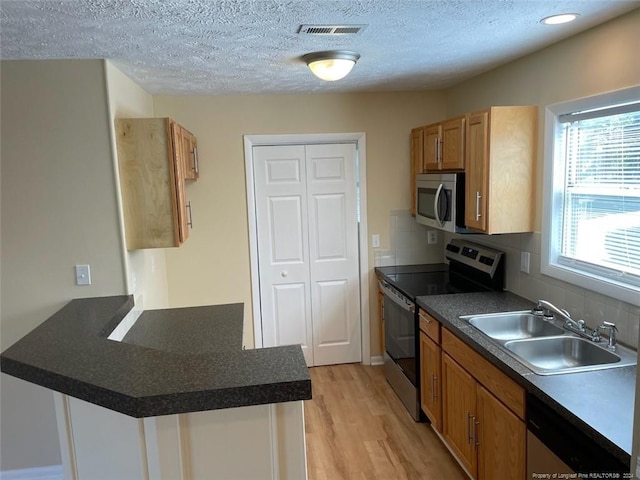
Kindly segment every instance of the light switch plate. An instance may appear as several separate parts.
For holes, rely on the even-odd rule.
[[[91,285],[90,266],[88,265],[75,265],[76,277],[76,284],[80,286],[83,285]]]
[[[373,234],[372,237],[372,247],[375,248],[379,248],[380,246],[380,235],[378,234]]]

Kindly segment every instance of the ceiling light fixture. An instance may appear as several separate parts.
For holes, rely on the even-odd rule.
[[[322,51],[305,54],[301,57],[306,63],[315,76],[323,80],[328,81],[335,81],[343,78],[350,72],[361,55],[351,51]]]
[[[563,14],[555,15],[543,18],[540,22],[549,25],[555,25],[567,23],[575,20],[579,15],[575,13],[569,13]]]

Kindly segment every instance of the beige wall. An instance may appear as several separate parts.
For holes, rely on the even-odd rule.
[[[595,325],[606,319],[615,322],[620,331],[619,340],[633,347],[637,347],[640,318],[640,308],[542,275],[540,271],[542,199],[542,176],[544,145],[544,109],[546,105],[624,88],[640,84],[640,8],[623,16],[449,89],[447,93],[447,116],[495,105],[535,104],[539,106],[539,125],[536,212],[536,233],[530,234],[495,236],[474,236],[475,241],[497,247],[507,252],[507,258],[516,259],[507,263],[507,289],[534,301],[542,297],[570,311],[572,315],[585,320],[588,325]],[[531,252],[531,273],[527,275],[519,272],[520,251]],[[635,425],[633,466],[640,444],[640,412],[637,411]],[[640,383],[637,382],[636,398],[640,398]]]
[[[127,282],[127,293],[134,294],[137,307],[147,309],[167,308],[168,304],[168,289],[165,249],[150,249],[126,251],[126,245],[123,235],[121,248],[125,253],[124,257]],[[110,62],[106,60],[105,65],[107,80],[107,88],[109,107],[109,114],[114,167],[117,172],[117,153],[113,127],[115,118],[154,117],[153,97],[119,70]],[[121,199],[118,175],[116,181],[118,193],[117,198]],[[124,231],[123,223],[120,228]]]
[[[73,298],[121,294],[125,293],[124,275],[110,145],[103,61],[3,61],[1,67],[1,166],[2,170],[1,211],[2,242],[1,247],[1,349],[5,349],[38,325]],[[3,374],[1,378],[1,470],[60,464],[60,457],[52,395],[50,391]],[[91,264],[92,285],[80,287],[75,285],[74,264]]]
[[[243,134],[284,134],[365,132],[367,136],[367,150],[368,232],[381,234],[382,248],[389,248],[389,211],[409,208],[409,132],[412,127],[438,120],[444,113],[442,95],[438,93],[389,93],[373,94],[218,96],[155,97],[156,116],[170,116],[193,132],[198,139],[201,172],[199,181],[187,186],[187,195],[193,206],[194,228],[188,241],[178,249],[167,251],[170,299],[171,306],[235,302],[244,302],[248,318],[245,341],[252,345],[251,292],[243,138]],[[372,321],[372,355],[380,354],[374,289],[370,300]],[[373,253],[369,250],[370,269],[374,266]]]

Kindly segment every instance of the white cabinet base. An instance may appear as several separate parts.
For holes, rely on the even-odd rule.
[[[263,405],[136,419],[56,392],[55,398],[65,480],[110,480],[116,478],[124,480],[227,480],[298,480],[307,479],[303,401]]]

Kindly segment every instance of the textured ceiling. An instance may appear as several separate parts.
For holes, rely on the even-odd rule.
[[[226,94],[420,90],[446,87],[536,50],[640,6],[640,1],[550,0],[469,0],[465,1],[397,0],[192,0],[113,0],[59,1],[3,0],[0,4],[0,59],[109,58],[126,74],[152,94]],[[361,53],[361,58],[350,75],[341,81],[326,83],[315,78],[300,59],[304,53],[329,49],[347,49]],[[301,24],[366,24],[366,28],[357,35],[330,37],[298,34]],[[576,12],[582,14],[577,21],[564,26],[549,26],[538,23],[542,17],[563,12]]]

